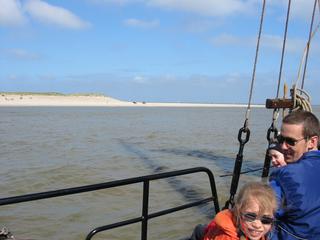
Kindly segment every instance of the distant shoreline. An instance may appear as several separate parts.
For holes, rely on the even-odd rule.
[[[132,101],[134,102],[123,101],[102,95],[98,94],[70,94],[48,93],[1,93],[0,98],[0,107],[11,107],[44,106],[94,106],[117,107],[247,107],[247,104],[218,104],[196,103],[166,103],[144,102]],[[264,105],[251,105],[251,107],[264,107]]]

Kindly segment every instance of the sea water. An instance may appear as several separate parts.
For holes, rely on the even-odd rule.
[[[239,150],[238,131],[244,124],[246,108],[230,107],[221,108],[127,107],[0,107],[0,145],[0,174],[1,198],[5,197],[98,183],[168,171],[201,166],[209,168],[214,174],[221,208],[228,197],[232,177],[223,175],[232,173],[236,156]],[[86,235],[94,228],[130,218],[141,216],[141,206],[142,186],[130,186],[111,189],[0,207],[0,226],[7,226],[17,237],[32,239],[85,239]],[[195,192],[206,196],[210,191],[206,174],[194,174],[179,178],[179,182],[174,186],[165,180],[150,183],[150,213],[181,205],[193,200]],[[154,219],[149,222],[148,235],[149,239],[179,239],[190,234],[195,224],[208,222],[211,214],[200,208],[192,209]],[[252,108],[249,117],[250,138],[244,149],[243,171],[262,168],[267,144],[266,135],[271,123],[273,111],[262,108]],[[96,235],[93,239],[140,239],[140,223]],[[247,181],[260,181],[261,171],[240,175],[240,186]],[[314,112],[319,116],[320,108],[316,107]],[[182,187],[189,189],[190,194],[186,191],[180,191]]]

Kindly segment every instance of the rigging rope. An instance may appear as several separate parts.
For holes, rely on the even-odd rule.
[[[281,59],[279,73],[278,82],[276,98],[279,98],[280,87],[282,74],[283,64],[285,49],[287,36],[288,26],[289,19],[290,13],[291,4],[291,0],[289,0],[288,3],[287,12],[285,28],[283,40],[283,44],[282,49]]]
[[[249,96],[248,105],[246,112],[245,118],[244,125],[243,127],[239,129],[238,137],[239,145],[239,150],[236,159],[234,167],[232,180],[230,190],[230,195],[229,200],[227,200],[225,204],[224,209],[228,209],[234,205],[234,199],[237,189],[240,176],[243,157],[243,155],[244,145],[249,141],[250,135],[250,129],[248,128],[249,120],[249,116],[251,109],[251,103],[254,83],[255,81],[255,75],[258,56],[260,46],[260,42],[263,23],[265,8],[265,0],[263,0],[262,10],[260,20],[259,30],[256,48],[254,64],[252,76]]]
[[[314,3],[313,11],[312,16],[311,22],[310,26],[309,37],[307,44],[307,49],[305,63],[304,67],[304,71],[302,81],[301,89],[303,89],[304,86],[305,76],[307,65],[308,58],[310,46],[312,35],[313,24],[314,20],[315,12],[317,1],[318,0],[315,0]]]
[[[299,67],[298,76],[297,80],[290,91],[291,91],[292,106],[290,107],[290,111],[294,111],[299,109],[312,112],[310,97],[303,89],[305,78],[308,57],[310,46],[311,40],[319,28],[320,24],[319,22],[314,31],[313,30],[313,26],[315,15],[316,6],[318,1],[319,11],[320,9],[320,0],[315,0],[314,3],[308,41],[304,50],[303,56]],[[279,107],[275,107],[273,114],[272,123],[268,131],[267,135],[268,145],[275,139],[278,134],[278,131],[275,125],[277,119],[279,114]],[[291,0],[288,1],[288,6],[286,24],[283,44],[282,53],[281,63],[280,67],[278,83],[277,94],[276,98],[279,99],[279,92],[281,80],[281,76],[283,61],[287,32],[289,17],[290,12]],[[271,163],[271,159],[268,154],[268,148],[265,155],[265,160],[262,175],[262,177],[267,177],[269,173],[270,163]],[[301,69],[304,62],[304,68],[302,80],[301,89],[297,88],[297,83],[300,78]],[[271,138],[270,134],[273,133],[275,137]]]
[[[239,129],[238,138],[240,144],[232,176],[232,180],[230,190],[230,197],[225,204],[224,209],[234,205],[234,197],[236,193],[241,172],[244,146],[249,140],[250,136],[250,129],[248,128],[249,122],[249,117],[251,109],[251,102],[253,90],[253,86],[255,81],[255,75],[262,29],[265,9],[265,0],[263,2],[263,3],[258,37],[254,65],[251,82],[248,105],[245,117],[245,121],[243,127]],[[320,11],[320,0],[315,0],[312,17],[308,41],[304,52],[303,59],[305,59],[303,76],[302,89],[298,89],[295,84],[291,90],[291,95],[293,102],[292,110],[301,109],[308,111],[312,111],[309,96],[303,89],[307,64],[307,62],[311,40],[315,34],[315,33],[320,27],[320,22],[314,31],[312,31],[317,1]],[[288,4],[285,28],[283,42],[277,90],[276,97],[278,100],[279,96],[281,82],[283,65],[287,37],[289,18],[290,16],[291,0],[288,0]],[[278,106],[274,108],[271,126],[268,130],[267,135],[268,144],[275,140],[278,134],[278,131],[276,125],[279,115],[279,108]],[[268,150],[266,150],[265,161],[262,174],[262,177],[268,177],[271,160],[268,154]],[[302,66],[301,62],[298,75],[298,79],[299,79]],[[246,134],[243,139],[242,134]]]
[[[295,84],[291,90],[293,92],[291,93],[293,100],[294,105],[292,111],[298,110],[300,110],[298,109],[307,111],[312,112],[311,100],[310,97],[304,90],[300,89],[297,88]]]
[[[277,100],[279,97],[280,88],[282,75],[284,56],[285,50],[287,37],[288,27],[291,5],[291,0],[289,0],[288,3],[286,20],[284,34],[283,41],[281,58],[280,65],[278,81],[276,97]],[[275,108],[273,112],[272,122],[271,125],[268,130],[267,133],[268,146],[275,140],[278,134],[278,130],[276,126],[276,123],[278,119],[279,115],[279,108]],[[263,178],[268,176],[271,162],[271,158],[268,153],[268,147],[265,154],[265,158],[263,170],[261,177]],[[273,133],[273,137],[271,137],[272,132]]]
[[[320,26],[320,22],[318,22],[318,23],[314,30],[313,31],[313,26],[315,15],[316,7],[318,2],[319,11],[320,13],[320,0],[315,0],[314,3],[311,22],[310,26],[309,37],[305,48],[303,54],[300,64],[297,78],[296,82],[291,90],[291,94],[293,101],[293,107],[292,111],[300,109],[312,112],[311,101],[310,96],[303,90],[305,79],[307,65],[310,47],[311,41],[313,37],[314,37]],[[301,89],[297,88],[298,82],[300,80],[301,76],[301,71],[303,63],[304,63],[304,68],[301,86]]]

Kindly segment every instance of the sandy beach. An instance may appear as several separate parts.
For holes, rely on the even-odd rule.
[[[109,97],[101,95],[61,95],[39,94],[30,94],[22,93],[24,94],[14,93],[15,94],[7,93],[1,93],[0,100],[0,107],[29,106],[94,106],[117,107],[126,107],[130,106],[135,107],[139,106],[148,107],[247,107],[247,104],[219,104],[185,103],[167,103],[145,102],[140,102],[132,101],[134,102],[123,101]],[[264,107],[261,105],[250,105],[256,107]]]

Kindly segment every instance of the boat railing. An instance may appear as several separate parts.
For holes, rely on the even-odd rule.
[[[90,240],[96,234],[100,232],[124,226],[141,222],[141,240],[147,240],[148,220],[168,214],[201,205],[209,202],[213,202],[216,214],[220,210],[218,200],[214,177],[212,172],[208,169],[204,167],[196,167],[187,169],[179,170],[148,175],[113,181],[102,183],[83,186],[36,193],[4,198],[0,198],[0,206],[20,203],[63,196],[93,191],[110,188],[139,183],[143,182],[142,215],[137,217],[95,228],[86,236],[86,240]],[[195,201],[175,207],[156,212],[149,213],[149,185],[150,181],[196,173],[204,172],[208,175],[211,191],[211,196]]]

